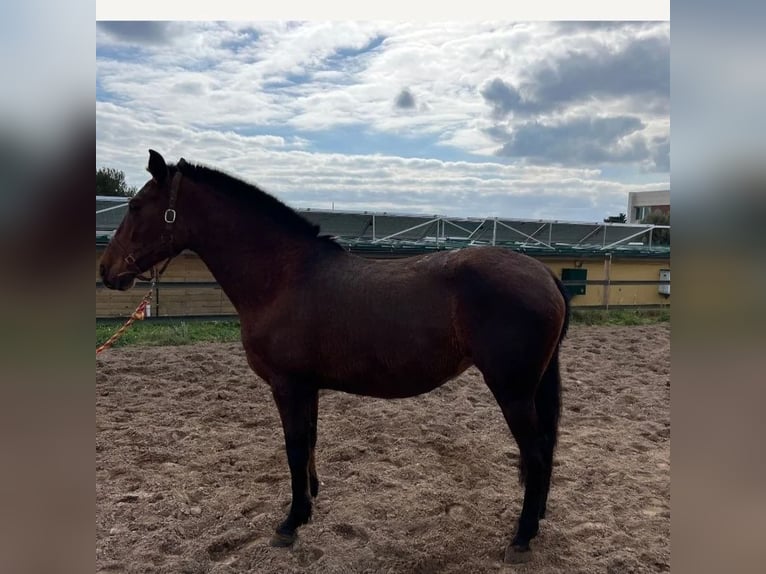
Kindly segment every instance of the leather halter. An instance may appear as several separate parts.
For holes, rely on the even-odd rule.
[[[145,272],[138,266],[138,261],[149,256],[156,255],[162,253],[173,253],[173,229],[177,216],[175,208],[177,197],[180,187],[182,176],[180,169],[187,163],[182,157],[178,162],[176,172],[171,183],[171,187],[168,206],[164,213],[164,218],[165,226],[161,237],[159,246],[149,248],[145,251],[136,254],[132,252],[128,253],[124,258],[128,271],[133,274],[139,279],[146,281],[152,280],[152,278],[141,274]],[[157,275],[161,275],[165,270],[174,256],[170,254]],[[124,254],[127,251],[117,238],[113,236],[112,240]],[[154,267],[152,269],[154,273]]]

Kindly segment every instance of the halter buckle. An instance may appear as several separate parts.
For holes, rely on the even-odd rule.
[[[176,218],[176,211],[173,209],[166,209],[164,216],[164,220],[166,223],[171,224],[175,222]]]

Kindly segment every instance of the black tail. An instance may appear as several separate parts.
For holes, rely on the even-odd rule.
[[[557,443],[558,429],[561,407],[561,382],[559,362],[560,346],[568,331],[571,310],[569,294],[561,281],[554,275],[555,282],[564,300],[565,306],[565,316],[559,339],[559,344],[552,357],[542,377],[536,397],[536,407],[540,428],[545,440],[549,441],[550,447],[550,459],[552,463],[553,451]]]
[[[569,325],[571,312],[570,296],[560,279],[552,273],[552,275],[556,283],[557,287],[563,298],[565,303],[565,315],[562,329],[559,340],[559,345],[563,340],[567,333]]]

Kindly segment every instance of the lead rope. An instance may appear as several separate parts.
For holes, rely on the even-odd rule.
[[[112,346],[136,320],[143,320],[146,315],[146,306],[150,303],[156,282],[160,274],[154,269],[149,290],[143,298],[136,309],[124,324],[103,344],[97,347],[96,352],[97,357],[102,352],[106,350]],[[161,269],[164,271],[167,264]]]
[[[165,262],[161,269],[158,272],[153,266],[152,271],[151,284],[149,290],[133,313],[123,325],[104,343],[96,349],[96,355],[111,347],[136,320],[143,320],[146,315],[145,311],[147,306],[151,300],[154,288],[158,279],[166,269],[173,258],[171,255]],[[169,236],[169,241],[172,252],[173,237],[172,227],[176,219],[175,202],[180,187],[181,177],[181,173],[179,170],[175,175],[172,183],[168,209],[165,210],[164,218]],[[127,261],[129,257],[133,260],[129,263],[135,265],[135,257],[130,253],[125,259]],[[185,159],[181,158],[178,164],[179,168],[187,163]],[[138,273],[136,277],[142,280],[147,280],[148,278]]]

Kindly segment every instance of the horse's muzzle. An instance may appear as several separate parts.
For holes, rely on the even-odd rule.
[[[130,289],[135,284],[136,274],[132,272],[123,272],[113,276],[111,276],[107,269],[102,264],[100,267],[100,273],[104,286],[110,289],[124,291]]]

